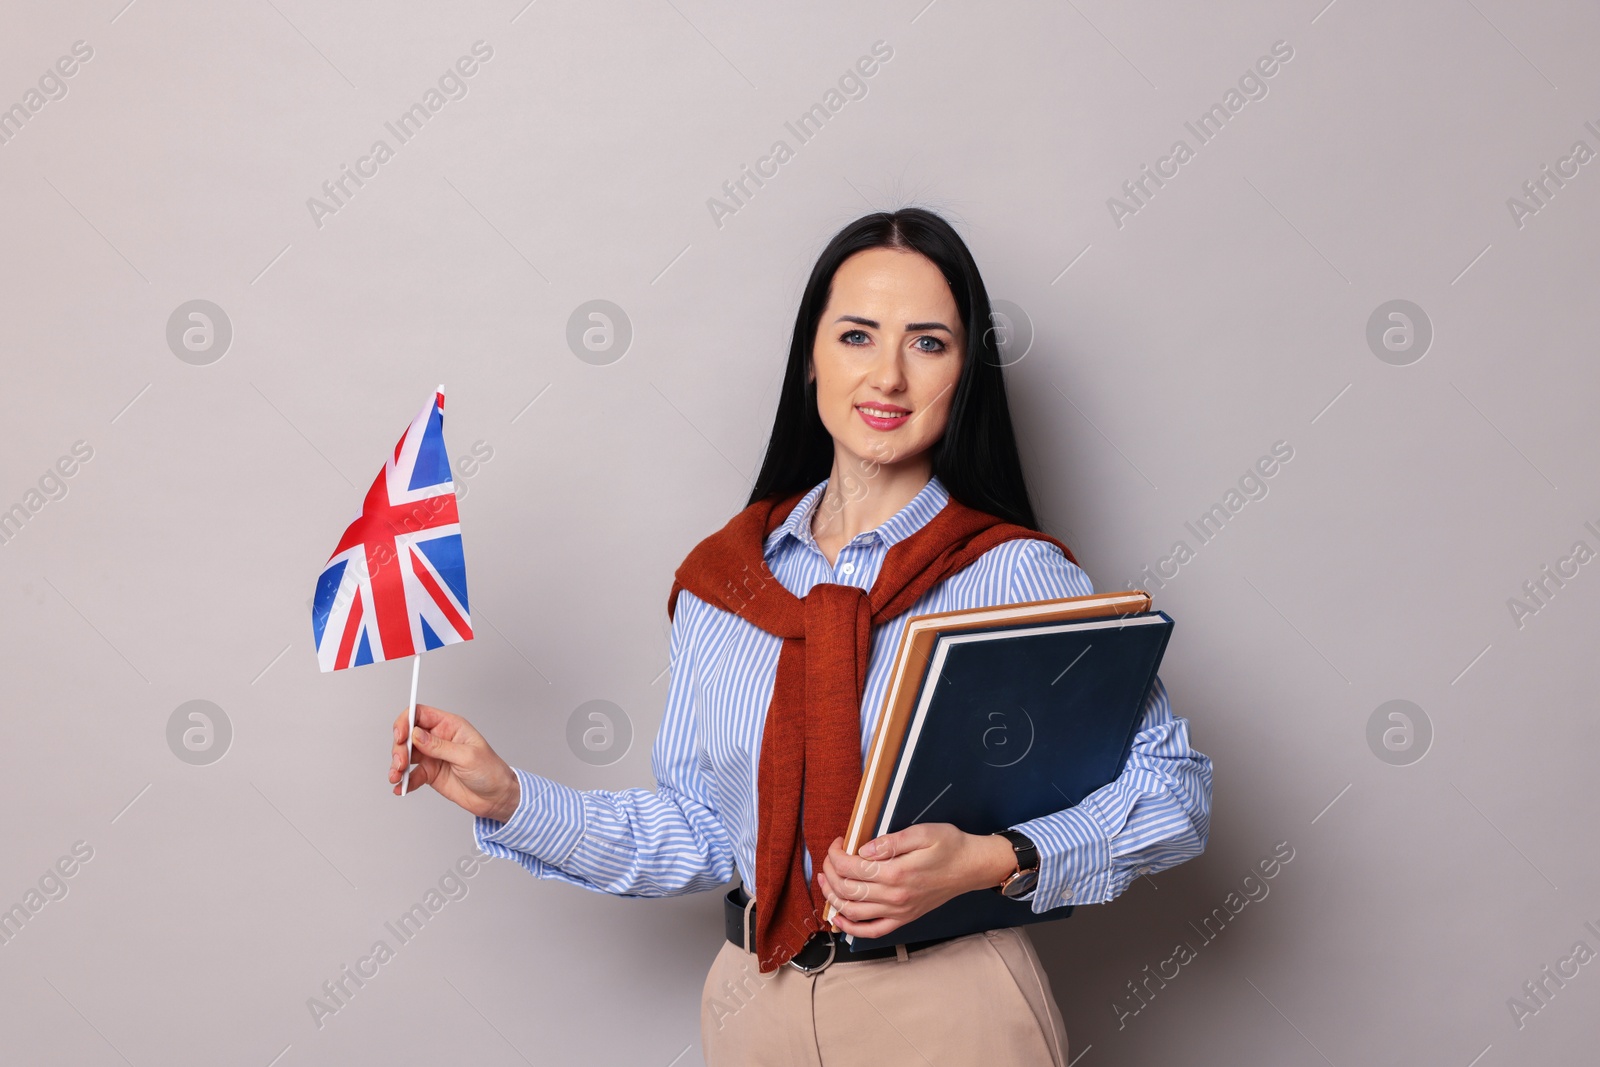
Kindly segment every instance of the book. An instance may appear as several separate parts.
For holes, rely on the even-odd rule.
[[[1131,590],[913,616],[904,629],[845,838],[844,849],[854,855],[867,840],[920,822],[950,822],[968,833],[985,834],[1072,806],[1121,774],[1173,625],[1167,614],[1151,610],[1148,592]],[[853,948],[871,948],[1068,917],[1071,903],[1036,914],[1032,905],[984,888],[961,895],[881,938],[845,937]]]

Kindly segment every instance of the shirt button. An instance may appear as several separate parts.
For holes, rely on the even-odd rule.
[[[854,561],[846,561],[840,565],[840,572],[846,575],[854,574],[855,566]]]
[[[1063,903],[1070,903],[1073,898],[1073,891],[1069,888],[1061,893],[1061,899]]]

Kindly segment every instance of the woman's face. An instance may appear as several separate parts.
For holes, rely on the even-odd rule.
[[[854,254],[843,262],[834,275],[829,299],[819,321],[807,380],[815,379],[819,416],[837,446],[864,464],[897,465],[924,455],[944,432],[956,383],[960,376],[966,341],[953,295],[939,268],[920,253],[876,247]]]

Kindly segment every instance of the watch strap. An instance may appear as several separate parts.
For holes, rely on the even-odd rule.
[[[1001,883],[993,888],[1004,895],[1004,890],[1013,880],[1021,878],[1024,874],[1037,873],[1039,862],[1037,848],[1025,834],[1012,829],[997,831],[997,835],[1005,838],[1011,843],[1016,857],[1017,869],[1006,877]]]
[[[1024,871],[1037,869],[1039,862],[1037,848],[1029,838],[1021,832],[1013,829],[998,830],[998,835],[1006,838],[1012,845],[1018,861],[1018,869]]]

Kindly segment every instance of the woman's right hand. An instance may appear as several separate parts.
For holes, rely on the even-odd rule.
[[[473,726],[463,718],[427,705],[417,704],[413,745],[414,765],[407,793],[415,793],[424,783],[471,814],[505,822],[517,808],[520,798],[520,783],[513,769],[495,752]],[[408,711],[402,711],[395,721],[389,779],[395,795],[401,795],[401,783],[405,772]]]

